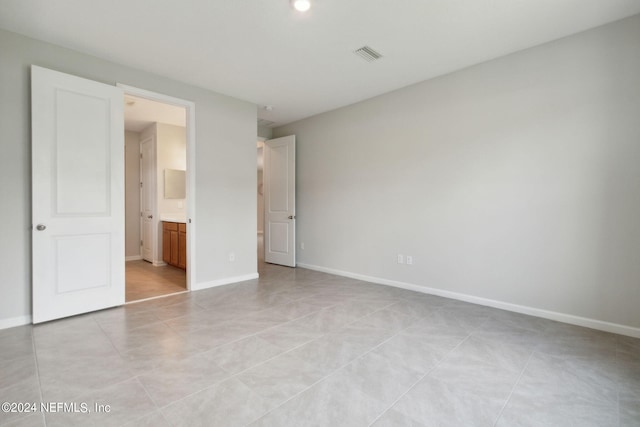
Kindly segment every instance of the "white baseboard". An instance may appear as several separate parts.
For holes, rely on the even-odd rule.
[[[195,291],[215,287],[245,281],[251,280],[259,278],[259,274],[256,273],[249,274],[240,276],[230,277],[202,283],[197,283],[192,286],[191,290]]]
[[[151,263],[153,264],[152,265],[156,267],[160,267],[168,265],[165,262],[161,261],[155,261]]]
[[[369,282],[384,285],[405,289],[422,293],[434,295],[491,307],[566,323],[637,338],[640,338],[640,328],[618,324],[562,313],[495,300],[454,292],[422,286],[404,282],[396,281],[339,270],[299,262],[296,266],[308,269]]]
[[[129,256],[125,257],[125,261],[132,261],[141,260],[143,259],[141,255],[136,255],[132,256]]]
[[[19,326],[27,325],[32,323],[32,318],[30,314],[26,316],[22,316],[11,318],[4,319],[0,319],[0,330],[14,327]]]

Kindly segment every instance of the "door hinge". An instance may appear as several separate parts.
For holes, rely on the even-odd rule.
[[[140,158],[142,159],[143,158],[143,154],[141,152],[140,154]]]
[[[140,212],[140,217],[144,216],[143,215],[143,212]]]
[[[140,246],[145,246],[143,244],[143,240],[140,241]]]
[[[143,186],[143,182],[140,182],[140,188],[144,187]]]

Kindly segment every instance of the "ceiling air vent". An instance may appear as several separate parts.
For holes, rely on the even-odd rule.
[[[368,46],[364,46],[354,51],[355,55],[356,54],[365,60],[369,62],[371,62],[379,59],[383,56],[382,55],[370,47]]]

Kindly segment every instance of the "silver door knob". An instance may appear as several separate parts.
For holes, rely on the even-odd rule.
[[[46,229],[46,226],[42,224],[38,224],[36,227],[36,228],[38,231],[42,231]]]
[[[147,215],[149,216],[146,218],[151,219],[153,218],[153,215]]]
[[[296,217],[294,215],[290,215],[289,217],[288,215],[288,219],[293,219]]]

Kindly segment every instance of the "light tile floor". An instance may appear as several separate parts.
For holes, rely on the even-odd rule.
[[[640,340],[451,300],[309,271],[261,264],[260,279],[201,291],[181,294],[40,325],[0,330],[0,402],[62,402],[93,405],[110,405],[110,413],[0,413],[0,425],[25,426],[125,425],[136,426],[614,426],[640,426]]]

